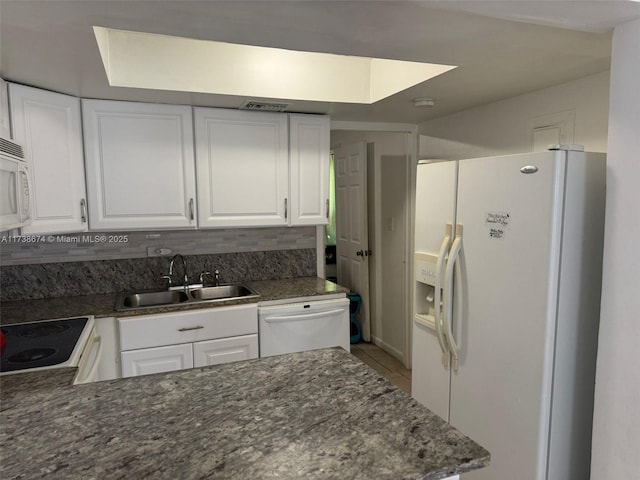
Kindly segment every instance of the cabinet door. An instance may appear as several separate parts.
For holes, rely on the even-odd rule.
[[[256,358],[258,358],[258,334],[250,335],[197,342],[193,344],[194,361],[194,366],[197,367],[220,364]]]
[[[140,230],[152,228],[196,228],[195,209],[195,169],[193,149],[191,108],[186,106],[165,105],[95,100],[82,100],[86,152],[87,186],[89,197],[89,217],[91,229],[106,230]]]
[[[199,225],[203,227],[258,226],[286,225],[288,221],[288,166],[287,115],[274,113],[260,113],[209,108],[194,108],[195,126],[198,200],[199,208]]]
[[[80,106],[79,98],[10,83],[9,90],[14,140],[25,147],[26,155],[29,163],[32,180],[32,224],[23,227],[23,233],[31,234],[40,233],[58,233],[87,231],[88,227],[87,220]]]
[[[193,357],[192,344],[183,344],[179,345],[174,345],[144,349],[127,351],[121,353],[122,377],[128,377],[144,375],[179,370],[193,367]]]
[[[290,114],[289,118],[290,124],[290,171],[291,225],[309,225],[328,224],[329,216],[329,168],[330,156],[329,138],[330,122],[328,116]]]
[[[4,138],[9,139],[13,138],[11,134],[11,128],[9,120],[9,110],[8,89],[8,85],[6,81],[0,78],[0,136]]]

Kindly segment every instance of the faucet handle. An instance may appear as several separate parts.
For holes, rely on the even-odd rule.
[[[173,284],[171,275],[162,275],[161,279],[166,279],[168,282],[168,288],[170,288]]]
[[[199,276],[199,280],[201,284],[204,284],[204,277],[205,275],[209,275],[210,277],[211,273],[208,271],[202,271]]]

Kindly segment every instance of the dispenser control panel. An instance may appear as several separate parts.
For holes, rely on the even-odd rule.
[[[437,255],[425,253],[417,252],[415,254],[415,280],[418,282],[427,284],[433,286],[435,285],[436,275],[436,271]]]

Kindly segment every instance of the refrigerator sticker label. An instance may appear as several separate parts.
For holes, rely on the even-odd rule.
[[[490,238],[493,238],[500,239],[504,237],[504,230],[499,228],[491,228],[489,232],[489,233]]]
[[[487,212],[485,219],[485,223],[489,230],[489,237],[493,239],[503,239],[506,231],[509,227],[511,218],[509,212]]]
[[[506,228],[510,222],[510,213],[504,212],[488,212],[486,218],[486,223],[491,226],[494,225],[499,225]]]

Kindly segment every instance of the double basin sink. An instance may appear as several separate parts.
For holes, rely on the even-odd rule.
[[[242,298],[253,298],[258,296],[254,291],[244,285],[238,284],[228,285],[206,287],[202,287],[184,290],[185,289],[120,294],[117,299],[115,308],[119,311],[144,308],[175,305],[189,303],[212,302],[218,302]]]

